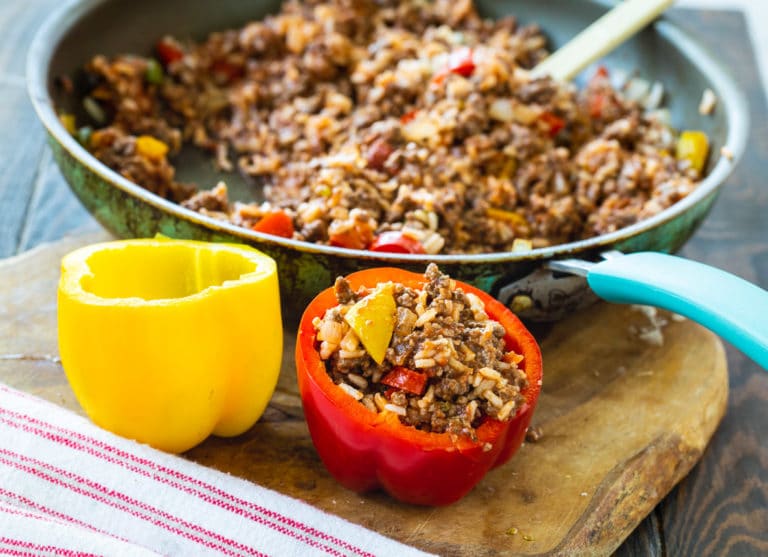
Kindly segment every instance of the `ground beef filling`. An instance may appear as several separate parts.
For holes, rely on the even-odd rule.
[[[545,38],[537,26],[520,26],[512,16],[493,21],[480,18],[470,0],[323,0],[284,3],[279,13],[237,29],[214,33],[198,44],[163,37],[156,51],[162,63],[140,56],[95,57],[85,70],[91,87],[86,100],[97,129],[85,143],[101,161],[147,189],[201,213],[249,228],[274,211],[286,212],[294,226],[288,233],[293,239],[365,250],[383,232],[398,231],[418,241],[427,254],[492,252],[557,244],[615,231],[661,211],[692,191],[701,175],[687,161],[675,159],[675,134],[659,117],[613,90],[608,74],[600,71],[583,90],[547,79],[533,79],[528,71],[547,55]],[[194,194],[188,185],[177,183],[171,161],[184,142],[208,151],[222,171],[236,170],[253,180],[266,202],[232,202],[224,186]],[[168,156],[141,149],[136,137],[151,136],[168,145]]]
[[[354,304],[369,294],[371,290],[352,291],[346,279],[338,278],[334,286],[339,305],[327,310],[324,316],[315,320],[318,348],[333,381],[372,412],[393,412],[399,415],[401,422],[424,431],[462,435],[476,440],[476,428],[488,417],[504,421],[515,415],[524,399],[520,391],[527,385],[526,374],[518,366],[523,357],[507,349],[504,340],[505,331],[499,323],[488,318],[480,298],[457,288],[452,280],[431,263],[425,274],[428,282],[422,290],[411,289],[400,284],[393,285],[396,313],[394,331],[382,363],[378,365],[361,345],[360,341],[344,317]],[[392,387],[392,376],[404,373],[403,368],[410,374],[417,374],[422,383],[415,389]]]

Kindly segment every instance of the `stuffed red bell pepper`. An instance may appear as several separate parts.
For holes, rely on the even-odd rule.
[[[508,461],[523,441],[539,395],[542,375],[541,353],[535,339],[509,309],[480,290],[453,280],[430,264],[424,276],[393,268],[379,268],[353,273],[318,295],[306,309],[299,327],[296,351],[297,373],[304,411],[313,443],[326,468],[343,486],[361,493],[380,488],[402,502],[442,506],[456,501],[469,492],[490,469]]]

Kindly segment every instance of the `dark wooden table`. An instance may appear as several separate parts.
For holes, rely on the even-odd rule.
[[[618,551],[617,555],[768,555],[768,375],[739,352],[727,346],[731,390],[727,414],[700,463],[692,471],[647,518]],[[42,129],[27,98],[24,75],[27,48],[36,29],[47,14],[60,4],[60,0],[0,1],[0,36],[4,37],[0,53],[0,235],[0,257],[9,256],[72,233],[100,228],[72,195],[51,158]],[[768,110],[743,14],[736,12],[714,12],[675,10],[670,17],[702,39],[726,63],[749,98],[752,129],[747,153],[725,188],[709,218],[681,253],[687,257],[720,267],[768,288]]]

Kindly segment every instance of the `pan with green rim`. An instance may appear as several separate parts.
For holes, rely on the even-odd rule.
[[[159,233],[174,237],[214,241],[235,241],[254,245],[278,261],[283,302],[287,315],[297,316],[309,300],[338,276],[363,268],[394,265],[416,271],[425,269],[426,256],[354,250],[275,237],[229,224],[186,209],[146,191],[96,160],[67,132],[56,113],[81,110],[78,96],[66,95],[56,85],[57,76],[72,75],[96,54],[111,55],[128,52],[149,55],[157,39],[167,33],[199,39],[214,30],[236,27],[278,9],[278,0],[255,3],[227,0],[216,3],[216,10],[205,0],[86,0],[68,4],[51,16],[35,38],[28,57],[27,74],[30,97],[48,133],[54,157],[72,189],[85,206],[107,229],[122,237],[148,237]],[[526,318],[556,319],[590,303],[595,297],[583,277],[562,278],[546,265],[554,259],[575,258],[594,262],[608,250],[672,253],[679,249],[703,221],[745,147],[747,132],[746,102],[735,84],[714,58],[691,37],[663,17],[607,55],[602,62],[612,71],[639,72],[645,79],[662,82],[668,92],[666,104],[676,128],[702,129],[710,138],[711,154],[704,179],[693,193],[655,216],[611,233],[581,241],[518,252],[428,256],[450,275],[505,299]],[[536,0],[498,1],[478,1],[479,11],[490,18],[514,13],[521,22],[538,22],[546,32],[554,48],[560,46],[603,14],[610,3],[597,0],[540,2]],[[175,163],[180,179],[208,185],[225,178],[232,198],[251,201],[254,193],[238,175],[221,176],[202,153],[185,149]],[[712,89],[718,100],[713,114],[699,115],[698,106],[703,90]]]

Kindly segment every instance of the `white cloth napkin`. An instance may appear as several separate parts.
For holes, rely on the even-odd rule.
[[[0,554],[33,555],[253,555],[302,556],[315,555],[348,556],[391,555],[402,557],[424,553],[274,491],[111,434],[78,415],[40,399],[0,384]]]

